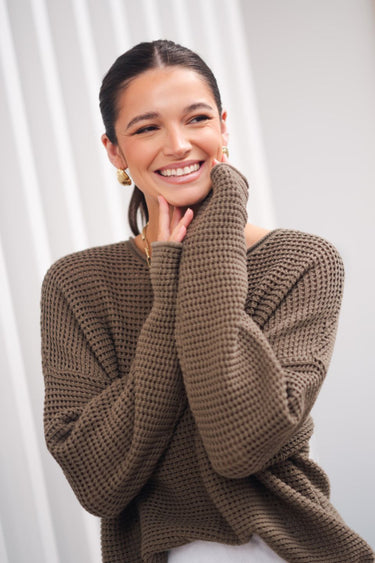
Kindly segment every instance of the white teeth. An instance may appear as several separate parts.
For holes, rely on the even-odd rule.
[[[198,170],[201,164],[197,163],[192,165],[184,167],[185,168],[179,168],[165,169],[160,171],[160,174],[164,176],[179,176],[186,175]]]

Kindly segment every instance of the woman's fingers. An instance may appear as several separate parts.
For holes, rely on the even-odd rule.
[[[170,224],[170,231],[173,232],[173,231],[178,224],[182,217],[183,216],[182,209],[178,207],[173,207],[173,211],[172,218]]]
[[[212,163],[212,167],[213,167],[218,164],[222,163],[226,163],[230,161],[225,153],[222,153],[221,156],[221,160],[213,159]]]
[[[187,228],[191,222],[193,218],[194,214],[192,209],[188,208],[174,229],[169,240],[176,242],[182,242],[186,234]]]
[[[163,197],[159,195],[158,197],[159,207],[159,216],[158,241],[165,241],[169,239],[170,233],[170,220],[169,205],[167,201]]]
[[[182,242],[183,238],[185,237],[187,228],[193,218],[193,211],[189,208],[183,213],[182,209],[178,207],[173,208],[172,218],[170,218],[170,206],[163,196],[159,195],[158,197],[159,207],[159,224],[158,241],[165,241]]]

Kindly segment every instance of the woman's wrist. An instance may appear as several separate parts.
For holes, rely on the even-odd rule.
[[[150,273],[155,301],[160,302],[165,306],[169,303],[173,303],[177,292],[179,264],[180,262],[182,247],[182,242],[166,241],[156,241],[151,244],[152,251]]]

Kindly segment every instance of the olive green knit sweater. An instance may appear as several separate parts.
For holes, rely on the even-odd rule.
[[[247,251],[243,232],[246,221],[247,183],[240,173],[228,164],[219,164],[211,172],[213,187],[190,226],[183,243],[153,243],[151,270],[132,240],[76,252],[57,261],[48,271],[43,282],[41,307],[42,361],[46,389],[44,418],[46,442],[50,451],[61,466],[81,504],[102,519],[102,552],[104,563],[166,562],[168,548],[199,539],[235,544],[248,542],[253,532],[259,535],[284,559],[291,563],[362,563],[374,561],[370,547],[344,523],[328,500],[329,486],[325,473],[308,457],[308,442],[313,429],[309,414],[325,376],[333,348],[343,288],[343,264],[334,246],[319,237],[293,230],[275,229]]]

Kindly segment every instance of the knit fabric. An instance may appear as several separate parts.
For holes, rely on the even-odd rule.
[[[325,376],[332,353],[342,295],[344,273],[342,261],[334,246],[318,236],[287,229],[275,229],[247,250],[244,235],[248,186],[242,175],[228,164],[219,164],[211,172],[213,188],[201,206],[182,243],[153,243],[151,270],[132,240],[76,252],[53,263],[43,281],[41,305],[42,360],[45,383],[44,423],[47,446],[63,470],[79,501],[88,511],[101,517],[102,554],[104,563],[166,563],[168,549],[198,539],[237,545],[248,542],[253,534],[258,534],[280,557],[291,563],[365,563],[375,561],[371,548],[345,524],[329,501],[329,485],[325,473],[308,457],[308,443],[313,427],[309,414]]]

